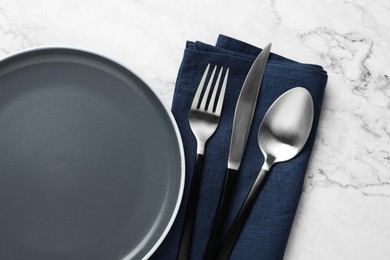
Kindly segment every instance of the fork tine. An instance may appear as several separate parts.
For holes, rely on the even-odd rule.
[[[208,64],[203,75],[199,84],[191,106],[191,109],[197,109],[200,99],[202,90],[207,76],[209,70],[210,64]]]
[[[221,87],[220,95],[219,96],[217,105],[215,110],[215,114],[219,116],[221,115],[221,112],[224,98],[226,90],[227,81],[228,79],[229,69],[228,67]]]
[[[206,111],[206,104],[209,94],[212,83],[214,79],[214,75],[217,67],[216,65],[213,70],[209,80],[205,91],[200,105],[199,109]]]
[[[220,79],[223,71],[223,67],[221,67],[221,68],[218,75],[217,79],[214,85],[214,88],[212,92],[212,97],[211,95],[209,106],[211,106],[211,109],[214,113],[215,111],[214,107],[215,107],[217,102],[216,97],[216,96],[219,86]]]

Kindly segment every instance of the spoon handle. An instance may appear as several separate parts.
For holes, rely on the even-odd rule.
[[[215,259],[219,260],[223,260],[228,259],[241,232],[243,228],[256,199],[263,185],[264,180],[268,172],[269,171],[265,169],[261,169],[255,181],[240,210],[221,245],[221,246]]]
[[[233,187],[237,177],[238,171],[233,169],[227,168],[224,181],[220,195],[218,205],[215,213],[212,227],[208,242],[206,248],[205,252],[203,256],[203,260],[214,260],[217,252],[220,241],[221,234],[223,225],[227,216],[233,191]]]

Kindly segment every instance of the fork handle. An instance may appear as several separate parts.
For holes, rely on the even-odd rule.
[[[238,170],[227,168],[224,181],[220,195],[218,204],[216,212],[214,218],[213,224],[209,238],[205,253],[204,252],[203,260],[214,260],[219,246],[219,242],[224,222],[228,214],[228,210],[231,203],[231,196],[233,192],[234,184],[238,174]]]
[[[185,260],[189,259],[191,244],[193,229],[195,221],[195,218],[198,201],[200,185],[201,181],[204,155],[202,154],[197,154],[196,159],[194,170],[192,177],[190,189],[186,209],[184,220],[183,227],[181,235],[179,250],[177,260]]]

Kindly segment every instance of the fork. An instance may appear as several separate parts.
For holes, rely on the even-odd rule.
[[[195,215],[198,201],[200,184],[202,174],[203,160],[206,142],[215,132],[218,126],[223,104],[226,88],[229,70],[227,67],[218,98],[217,93],[223,71],[223,67],[220,68],[218,75],[215,80],[215,73],[217,69],[217,66],[215,66],[202,96],[202,93],[210,67],[208,63],[200,82],[193,100],[189,114],[189,121],[190,127],[197,141],[197,152],[193,175],[192,177],[189,196],[186,209],[182,232],[181,234],[180,245],[177,260],[185,260],[189,259],[191,241],[195,219]],[[210,95],[211,88],[213,89]],[[213,86],[214,79],[215,81]]]

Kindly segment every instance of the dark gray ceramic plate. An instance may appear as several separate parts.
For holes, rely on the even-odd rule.
[[[124,67],[108,59],[86,51],[64,48],[43,48],[23,52],[6,58],[0,62],[0,259],[79,260],[140,259],[149,257],[162,241],[172,224],[180,203],[184,181],[184,159],[180,136],[172,116],[153,91],[140,79]]]

